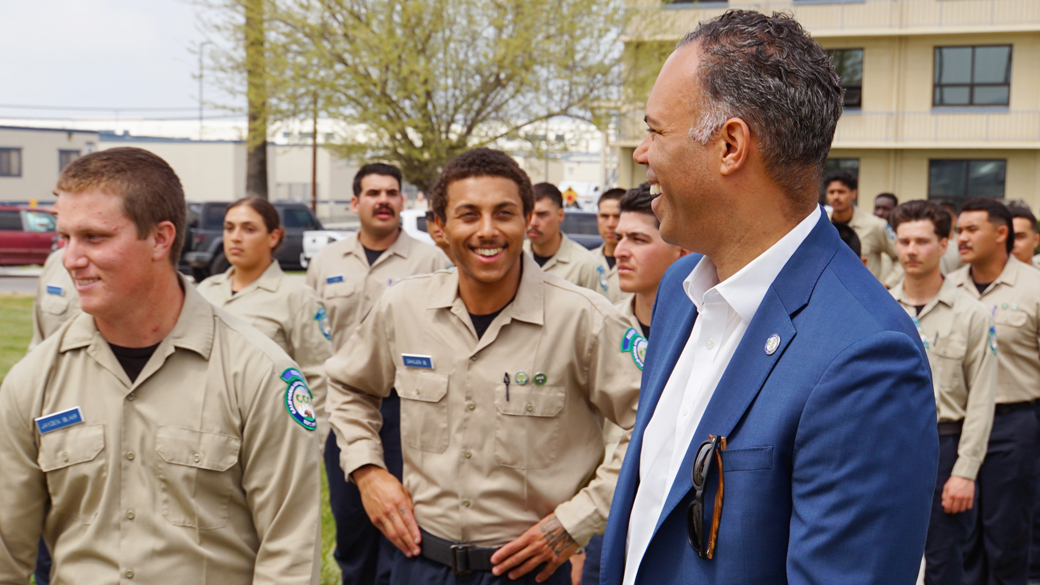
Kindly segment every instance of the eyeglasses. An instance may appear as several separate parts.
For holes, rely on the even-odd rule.
[[[721,452],[726,450],[726,437],[709,435],[709,439],[701,443],[694,461],[692,472],[692,479],[695,495],[687,508],[686,525],[689,544],[701,559],[712,559],[717,539],[723,503],[724,490],[723,471]],[[717,462],[719,474],[718,488],[715,499],[710,531],[705,542],[704,526],[705,522],[704,495],[713,459]]]

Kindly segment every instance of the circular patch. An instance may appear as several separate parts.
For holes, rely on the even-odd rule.
[[[604,268],[601,266],[597,267],[599,284],[604,291],[608,291],[608,279]]]
[[[633,345],[631,351],[632,358],[636,366],[642,371],[644,367],[647,345],[648,343],[646,337],[639,336],[633,340]]]
[[[292,380],[288,386],[285,395],[285,405],[288,412],[295,421],[307,430],[315,430],[317,426],[316,418],[313,405],[313,398],[311,392],[304,381],[298,378]]]
[[[518,371],[515,376],[515,380],[518,385],[525,385],[530,381],[529,377],[527,373],[523,371]]]
[[[994,356],[998,354],[997,332],[994,325],[989,328],[989,347]]]
[[[322,333],[327,340],[332,340],[332,331],[330,322],[326,311],[323,307],[319,309],[314,318],[318,323]]]
[[[542,373],[536,373],[534,377],[534,383],[538,386],[542,386],[547,382],[547,378],[546,374]]]

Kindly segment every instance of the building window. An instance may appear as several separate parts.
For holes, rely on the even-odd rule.
[[[1009,106],[1009,96],[1012,46],[1008,45],[997,46],[935,47],[935,68],[933,106]]]
[[[0,148],[0,177],[22,177],[22,154],[20,148]]]
[[[59,150],[59,174],[66,167],[74,161],[80,156],[80,150]]]
[[[929,160],[929,185],[928,198],[932,200],[949,201],[956,204],[959,209],[963,203],[974,197],[986,197],[1003,198],[1005,194],[1006,160]]]
[[[860,109],[862,105],[862,83],[863,61],[863,49],[832,49],[827,51],[840,78],[842,86],[845,90],[844,105],[845,109]]]

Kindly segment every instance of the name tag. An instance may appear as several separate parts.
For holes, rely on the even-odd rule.
[[[46,293],[53,295],[64,296],[64,291],[63,287],[56,285],[47,285],[46,289]]]
[[[410,367],[428,369],[433,369],[432,357],[430,356],[411,354],[406,354],[402,353],[403,362],[406,367]]]
[[[61,429],[66,427],[84,422],[80,407],[79,406],[56,413],[34,419],[40,433],[43,434]]]
[[[326,282],[327,284],[331,284],[343,282],[344,279],[342,275],[335,275],[337,276],[333,276],[326,278]]]

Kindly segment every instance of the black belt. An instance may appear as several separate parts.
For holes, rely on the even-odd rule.
[[[1032,401],[1011,403],[1006,403],[996,404],[995,411],[995,415],[1002,415],[1016,410],[1035,407],[1037,403],[1037,399]]]
[[[948,422],[938,422],[938,433],[940,437],[947,436],[953,436],[961,434],[963,423],[963,419],[958,421]]]
[[[489,571],[493,568],[490,558],[499,548],[490,548],[476,547],[468,544],[456,543],[440,538],[420,529],[422,539],[421,548],[421,553],[423,557],[449,567],[455,575],[466,575],[476,571]]]

